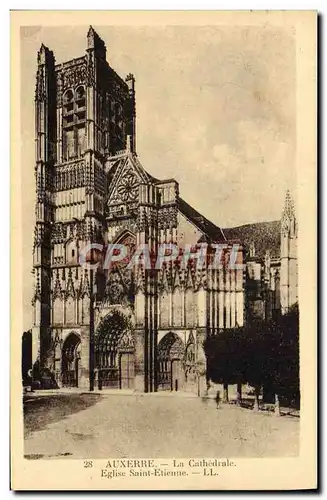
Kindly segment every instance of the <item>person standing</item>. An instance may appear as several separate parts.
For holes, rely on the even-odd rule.
[[[220,391],[218,390],[216,394],[216,401],[217,409],[221,408],[220,407]]]

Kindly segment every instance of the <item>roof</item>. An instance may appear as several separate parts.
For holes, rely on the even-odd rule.
[[[215,241],[225,241],[226,239],[222,230],[217,226],[213,223],[207,219],[197,211],[183,199],[179,197],[178,200],[178,207],[181,213],[186,217],[207,236],[210,240]]]
[[[261,222],[244,225],[232,228],[228,228],[222,229],[228,241],[229,240],[240,240],[247,251],[249,248],[251,243],[253,242],[255,247],[255,256],[260,259],[264,259],[266,251],[270,250],[271,258],[280,258],[280,231],[281,225],[280,221],[271,221],[269,222]]]
[[[226,241],[224,234],[220,227],[217,226],[206,218],[180,197],[177,197],[177,200],[179,211],[199,229],[203,234],[203,240],[217,242]],[[113,156],[108,158],[110,163],[109,176],[108,180],[111,186],[111,192],[123,167],[128,157],[134,162],[134,167],[143,172],[147,179],[149,181],[155,184],[163,184],[169,182],[176,182],[176,179],[171,179],[159,180],[148,173],[141,164],[136,154],[131,153],[126,150],[124,150]]]
[[[206,218],[183,199],[177,196],[178,210],[203,233],[200,241],[211,242],[238,242],[245,247],[247,253],[251,243],[253,242],[255,247],[255,258],[264,259],[266,251],[270,249],[270,255],[272,259],[280,257],[280,235],[281,225],[280,221],[263,222],[248,224],[232,228],[222,229]],[[142,171],[149,181],[158,184],[175,181],[175,179],[158,180],[147,172],[141,164],[136,154],[132,154],[125,150],[109,159],[111,166],[109,172],[109,180],[112,187],[128,157],[132,159],[135,167]]]

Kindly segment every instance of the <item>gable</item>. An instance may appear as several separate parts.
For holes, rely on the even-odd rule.
[[[122,158],[117,166],[110,185],[108,195],[108,205],[116,205],[136,202],[138,199],[138,192],[140,183],[148,183],[149,180],[147,175],[140,163],[134,159],[132,155],[127,155],[123,158]]]

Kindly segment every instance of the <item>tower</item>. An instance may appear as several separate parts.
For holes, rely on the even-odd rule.
[[[51,342],[50,323],[50,299],[51,277],[51,230],[54,214],[52,199],[52,194],[54,175],[56,132],[54,127],[56,107],[54,55],[43,43],[37,57],[38,68],[36,78],[35,107],[35,172],[36,194],[33,263],[35,286],[33,300],[34,312],[33,341],[33,360],[38,354],[43,363],[47,356],[47,351]]]
[[[238,241],[235,253],[232,243],[227,244],[223,231],[179,197],[179,186],[175,179],[160,180],[153,177],[143,168],[136,152],[135,80],[131,73],[123,80],[106,61],[106,45],[91,26],[87,34],[86,53],[80,57],[56,65],[53,53],[43,45],[39,51],[36,90],[36,188],[37,194],[34,257],[35,290],[34,297],[34,336],[37,340],[41,369],[49,371],[59,387],[136,389],[140,391],[177,390],[183,387],[202,394],[206,385],[206,361],[203,349],[203,339],[223,329],[243,325],[244,314],[244,284],[243,249]],[[223,241],[222,266],[197,268],[195,261],[201,253],[199,247],[213,243],[210,254]],[[107,267],[106,248],[116,244],[128,253],[130,266],[124,259]],[[156,263],[161,246],[174,245],[178,252],[158,269]],[[143,247],[149,256],[150,267],[136,259]],[[184,267],[183,250],[188,246],[192,251]],[[98,267],[83,266],[80,259],[86,253],[87,260]],[[238,264],[235,268],[227,266],[228,256]],[[94,250],[85,251],[90,244]]]
[[[281,222],[281,254],[280,277],[280,292],[281,310],[282,314],[287,313],[292,306],[298,302],[298,274],[297,251],[297,239],[298,229],[295,212],[294,204],[289,191],[286,192],[285,202]]]
[[[132,152],[135,147],[135,80],[130,73],[125,81],[112,69],[106,59],[106,46],[91,26],[87,34],[86,54],[56,66],[53,52],[42,44],[37,59],[35,110],[36,162],[35,168],[36,184],[36,214],[33,264],[35,287],[33,300],[34,314],[33,337],[35,341],[34,361],[38,350],[41,366],[50,368],[56,375],[58,383],[63,383],[61,376],[63,359],[62,352],[66,353],[67,361],[73,351],[78,368],[69,365],[67,372],[73,378],[75,372],[86,386],[89,376],[90,345],[88,341],[93,321],[93,300],[99,292],[104,278],[102,270],[94,273],[79,266],[80,251],[87,244],[104,243],[106,230],[105,206],[108,184],[108,157],[126,148],[127,141]]]

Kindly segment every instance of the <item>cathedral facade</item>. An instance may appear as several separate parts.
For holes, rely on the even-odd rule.
[[[33,358],[52,373],[58,387],[77,387],[85,389],[126,389],[149,392],[164,390],[182,390],[203,394],[206,387],[206,362],[202,341],[209,335],[217,335],[221,330],[244,325],[249,302],[246,294],[250,263],[244,265],[247,254],[241,238],[226,236],[225,231],[206,219],[180,196],[179,185],[175,179],[160,180],[153,177],[142,167],[136,151],[135,79],[130,73],[124,80],[112,69],[106,59],[106,46],[91,26],[87,34],[86,55],[57,65],[52,51],[42,45],[38,55],[35,101],[36,119],[36,217],[33,262],[35,284],[33,302]],[[152,259],[164,243],[183,250],[187,245],[196,256],[200,247],[222,248],[222,262],[230,262],[231,253],[237,265],[210,266],[206,260],[202,267],[196,265],[196,259],[192,258],[183,266],[180,258],[168,261],[158,268],[146,266],[141,260],[134,267],[128,264],[138,248],[146,246]],[[110,267],[105,265],[106,250],[111,244],[126,248],[127,258]],[[281,276],[288,276],[293,263],[291,247],[288,242],[283,251],[288,253],[284,261],[279,258]],[[279,307],[288,308],[295,297],[281,281]],[[85,253],[85,247],[103,250]],[[89,266],[80,264],[83,254]],[[284,233],[297,230],[283,226]],[[275,264],[271,261],[269,265],[269,277]],[[253,268],[256,259],[252,251]]]

